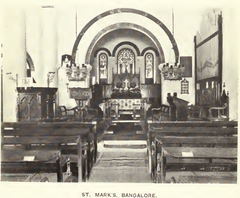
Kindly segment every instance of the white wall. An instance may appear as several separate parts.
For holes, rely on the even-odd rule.
[[[235,11],[234,13],[234,7],[230,8],[232,9],[223,9],[223,80],[222,82],[226,84],[225,90],[229,92],[229,116],[231,120],[237,120],[238,118],[238,113],[239,107],[238,103],[239,79],[239,70],[238,68],[239,64],[239,44],[238,46],[239,40],[239,35],[238,31],[239,27],[234,24],[237,24],[237,19],[239,19],[239,13],[238,15]]]
[[[194,98],[195,91],[194,82],[193,78],[186,78],[187,81],[189,81],[189,94],[181,94],[181,81],[179,80],[164,80],[162,77],[162,103],[168,105],[167,100],[166,98],[168,93],[172,93],[171,94],[173,97],[173,93],[177,92],[177,97],[187,101],[189,102],[189,105],[194,104],[195,104],[195,96]]]
[[[3,109],[4,113],[3,116],[3,120],[16,121],[16,111],[17,103],[16,99],[17,95],[16,88],[16,81],[9,79],[11,77],[16,80],[16,74],[18,74],[18,77],[26,77],[26,69],[25,36],[25,15],[22,9],[12,8],[12,12],[8,12],[7,10],[2,10],[2,15],[9,20],[3,20],[3,28],[1,28],[3,35],[3,77]],[[13,73],[10,75],[6,75],[8,73]],[[14,23],[16,25],[10,25]],[[10,9],[10,7],[7,8]]]
[[[23,74],[26,60],[24,48],[25,22],[26,24],[26,37],[27,49],[33,60],[36,71],[32,73],[38,83],[34,86],[46,86],[47,71],[56,71],[61,65],[61,55],[66,54],[71,54],[76,37],[76,28],[79,33],[83,27],[92,19],[96,16],[108,10],[116,8],[133,8],[148,12],[159,19],[172,31],[172,9],[174,9],[174,36],[178,45],[180,56],[192,56],[194,61],[193,38],[200,24],[199,19],[202,10],[207,8],[216,6],[223,9],[224,44],[223,71],[223,80],[226,84],[226,89],[230,94],[230,118],[236,118],[237,114],[237,91],[236,86],[238,77],[235,72],[229,72],[231,67],[236,72],[237,59],[236,46],[233,36],[236,31],[236,27],[233,23],[237,24],[236,17],[236,10],[233,4],[227,6],[221,4],[217,5],[210,2],[198,4],[192,2],[187,4],[188,6],[182,1],[178,3],[169,2],[165,3],[154,0],[145,1],[140,3],[135,1],[124,0],[120,1],[96,1],[90,0],[86,1],[70,1],[58,3],[57,1],[33,1],[27,4],[21,3],[15,4],[7,3],[2,7],[1,14],[5,22],[3,26],[4,36],[3,40],[4,48],[4,58],[3,62],[4,76],[4,83],[8,85],[4,90],[4,96],[6,96],[4,103],[6,118],[15,117],[14,113],[16,102],[15,84],[7,78],[5,74],[10,71],[16,74]],[[171,47],[171,43],[163,30],[156,24],[145,17],[139,15],[128,13],[121,13],[108,16],[98,21],[91,26],[83,37],[78,47],[77,57],[76,61],[81,64],[84,63],[87,50],[92,40],[100,30],[114,23],[123,22],[135,23],[144,27],[152,32],[157,38],[161,44],[164,52],[166,61],[171,62],[174,58]],[[163,86],[163,100],[168,92],[176,92],[176,87],[180,87],[180,81],[175,82],[171,81]],[[190,94],[181,97],[193,103],[194,99],[193,87],[194,77],[190,82]],[[45,17],[42,11],[41,5],[53,5],[53,13]],[[66,90],[65,84],[54,81],[51,86],[59,85],[59,89]],[[27,21],[22,21],[22,17],[17,16],[22,12]],[[77,27],[76,24],[76,12],[77,14]],[[179,98],[182,95],[178,93]]]

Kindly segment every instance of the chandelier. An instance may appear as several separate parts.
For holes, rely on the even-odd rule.
[[[185,70],[185,66],[182,64],[177,65],[176,63],[174,64],[164,63],[159,65],[159,69],[161,72],[164,78],[164,80],[181,80],[183,76]]]
[[[69,66],[67,63],[65,71],[69,81],[85,81],[86,79],[90,74],[90,72],[92,68],[92,66],[88,64],[82,64],[82,67],[75,65],[77,64],[72,64],[72,66]]]

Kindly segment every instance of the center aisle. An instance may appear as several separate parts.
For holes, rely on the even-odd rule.
[[[99,152],[97,161],[91,172],[88,182],[121,182],[132,183],[130,182],[139,183],[152,183],[151,177],[148,171],[147,148],[147,137],[139,123],[140,122],[132,123],[126,123],[112,124],[103,135],[102,141],[98,143],[98,150]]]
[[[152,181],[149,172],[148,174],[148,170],[147,153],[146,142],[142,141],[130,141],[126,146],[126,141],[124,141],[124,146],[121,141],[116,142],[115,140],[114,144],[115,144],[117,148],[113,145],[108,143],[109,147],[104,147],[104,142],[99,143],[100,150],[99,157],[96,163],[91,172],[88,182],[124,182],[128,183],[132,182],[137,183],[152,183]]]

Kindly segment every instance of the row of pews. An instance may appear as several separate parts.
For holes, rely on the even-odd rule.
[[[89,178],[90,172],[97,158],[97,134],[96,130],[97,124],[96,122],[83,123],[77,122],[40,123],[14,123],[6,122],[1,125],[2,131],[1,136],[1,177],[8,181],[10,175],[23,174],[27,175],[49,173],[56,175],[56,182],[81,182],[85,181]],[[50,179],[43,178],[39,181],[50,181]]]
[[[229,122],[170,122],[148,123],[148,146],[149,168],[153,181],[159,183],[237,183],[237,131],[238,133],[237,122],[233,121]],[[184,174],[187,172],[195,173],[191,175]],[[173,176],[175,172],[177,175]]]

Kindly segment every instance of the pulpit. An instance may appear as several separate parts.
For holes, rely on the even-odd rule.
[[[56,88],[47,88],[29,87],[25,89],[24,87],[18,87],[17,89],[18,93],[17,106],[18,107],[17,114],[17,120],[20,122],[32,121],[47,120],[54,120],[55,114],[55,99],[56,93],[58,89]]]
[[[74,87],[70,88],[69,87],[70,93],[70,98],[71,98],[75,99],[77,106],[78,113],[76,115],[76,119],[80,121],[83,121],[85,111],[87,111],[88,102],[92,97],[92,95],[91,88],[80,88]]]

